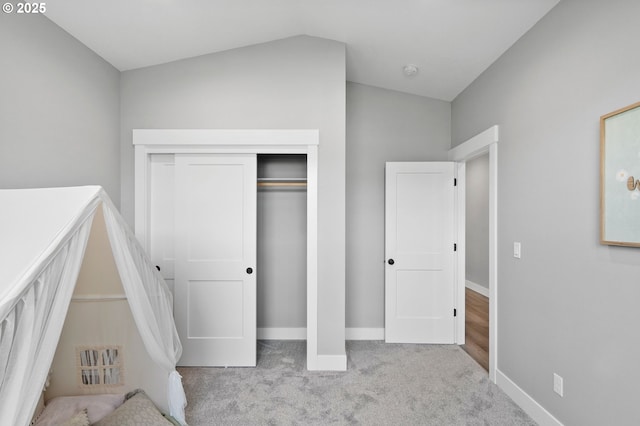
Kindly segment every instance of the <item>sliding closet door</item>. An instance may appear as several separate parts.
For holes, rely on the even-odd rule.
[[[187,366],[256,366],[256,155],[207,155],[176,154],[175,162],[175,313],[178,330],[184,349],[178,365]]]
[[[175,220],[174,216],[175,196],[175,167],[173,154],[153,154],[149,158],[150,188],[148,201],[149,223],[149,254],[154,265],[159,269],[171,291],[174,292],[174,226]]]

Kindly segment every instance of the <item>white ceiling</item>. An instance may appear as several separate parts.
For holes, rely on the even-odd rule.
[[[347,59],[347,80],[449,101],[453,99],[553,7],[560,0],[54,0],[47,2],[47,17],[71,34],[117,68],[123,71],[303,34],[340,41],[346,43]],[[420,71],[413,77],[405,77],[402,71],[404,64],[416,64]]]

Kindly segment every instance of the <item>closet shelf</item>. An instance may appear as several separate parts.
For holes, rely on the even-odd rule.
[[[299,188],[303,188],[307,186],[307,178],[258,178],[257,183],[258,187],[282,187]]]

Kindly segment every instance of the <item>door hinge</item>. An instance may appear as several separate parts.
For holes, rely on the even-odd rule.
[[[457,186],[457,178],[454,178],[454,186]]]
[[[453,246],[455,252],[456,250],[457,252],[457,245],[458,244],[454,243],[454,248]]]
[[[457,311],[454,307],[453,313],[454,315],[452,316],[456,317],[457,315]]]

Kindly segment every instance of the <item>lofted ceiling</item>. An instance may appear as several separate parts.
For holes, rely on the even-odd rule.
[[[346,44],[347,80],[448,101],[453,99],[550,10],[560,0],[49,0],[46,16],[121,71],[128,70],[279,39],[302,34],[340,41]],[[415,64],[419,71],[411,77],[404,76],[403,67],[407,64]]]

